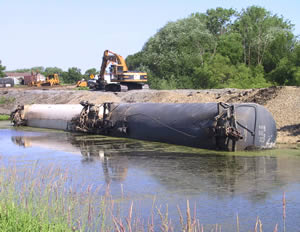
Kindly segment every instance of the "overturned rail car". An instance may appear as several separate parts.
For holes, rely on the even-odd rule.
[[[182,145],[207,149],[224,150],[229,151],[271,148],[275,146],[276,136],[276,125],[272,116],[263,106],[252,103],[231,104],[221,103],[193,103],[189,104],[141,103],[105,103],[97,106],[86,102],[81,102],[81,104],[73,105],[41,105],[37,104],[20,106],[11,114],[12,121],[16,126],[21,125],[44,128],[58,129],[70,131],[78,131],[112,136],[123,137]]]

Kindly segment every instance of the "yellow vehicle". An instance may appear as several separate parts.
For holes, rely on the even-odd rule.
[[[59,79],[58,74],[50,74],[52,75],[48,75],[46,79],[46,82],[41,85],[50,85],[48,86],[58,85],[60,84],[60,80]]]
[[[88,81],[87,81],[84,79],[81,80],[76,83],[76,87],[88,87]],[[95,78],[96,77],[92,74],[91,73],[90,78],[91,80]]]
[[[47,76],[45,81],[39,81],[41,80],[35,81],[33,81],[27,85],[31,86],[35,86],[37,87],[46,86],[50,86],[59,85],[60,83],[59,79],[58,74],[51,74]]]
[[[88,86],[87,81],[83,79],[84,80],[81,80],[76,83],[76,87],[87,87]]]
[[[121,91],[121,87],[129,90],[136,89],[142,89],[144,84],[147,82],[147,73],[143,72],[129,71],[124,58],[121,56],[109,50],[105,50],[103,56],[102,64],[100,70],[99,78],[96,82],[95,88],[99,90],[112,91],[117,92]],[[108,82],[104,77],[106,69],[110,63],[109,74],[110,77]]]

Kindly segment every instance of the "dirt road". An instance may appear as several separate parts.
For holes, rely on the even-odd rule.
[[[108,92],[81,90],[75,90],[74,86],[66,86],[68,87],[44,88],[37,89],[27,88],[4,88],[0,89],[0,114],[9,114],[17,105],[32,104],[74,104],[78,103],[82,100],[86,100],[98,104],[105,102],[144,102],[167,103],[184,103],[207,102],[227,102],[231,103],[238,102],[254,102],[265,106],[272,114],[276,122],[278,131],[277,143],[296,143],[300,144],[300,87],[274,87],[263,89],[249,89],[245,90],[231,89],[205,90],[166,90],[162,91],[154,90],[140,90],[116,93]]]

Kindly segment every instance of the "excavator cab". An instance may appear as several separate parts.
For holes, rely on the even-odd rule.
[[[118,77],[124,73],[123,68],[123,66],[121,65],[111,65],[110,68],[110,72],[112,76],[118,76]]]

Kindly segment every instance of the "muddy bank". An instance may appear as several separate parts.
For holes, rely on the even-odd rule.
[[[117,93],[94,91],[80,91],[69,88],[43,89],[24,89],[12,88],[0,89],[0,114],[9,114],[17,105],[32,104],[74,104],[78,103],[82,100],[86,100],[98,104],[105,102],[126,102],[131,103],[135,102],[174,103],[218,102],[254,102],[265,106],[272,114],[276,122],[278,131],[278,143],[300,143],[300,87],[283,87],[260,89],[249,89],[245,90],[229,89],[207,90],[167,90],[163,91],[153,90],[141,90]]]

